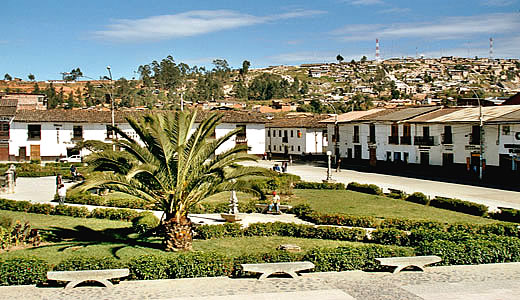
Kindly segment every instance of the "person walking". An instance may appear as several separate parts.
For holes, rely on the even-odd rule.
[[[336,172],[341,172],[341,158],[338,158],[336,168]]]
[[[64,185],[65,184],[61,184],[58,188],[59,204],[60,205],[64,205],[66,196],[66,189]]]

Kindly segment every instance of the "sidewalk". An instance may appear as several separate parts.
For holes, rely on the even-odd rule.
[[[283,278],[271,278],[261,281],[254,279],[231,279],[225,277],[186,279],[137,281],[124,281],[115,285],[112,290],[101,287],[79,287],[69,290],[61,288],[40,288],[29,286],[0,287],[0,299],[50,299],[54,300],[65,299],[149,299],[234,300],[287,300],[334,300],[339,299],[376,300],[390,299],[395,300],[446,300],[465,299],[478,300],[489,299],[514,300],[519,299],[520,291],[519,281],[520,277],[520,263],[510,263],[468,266],[430,267],[425,272],[405,271],[397,274],[377,272],[373,273],[354,271],[322,273],[308,273],[295,279]]]

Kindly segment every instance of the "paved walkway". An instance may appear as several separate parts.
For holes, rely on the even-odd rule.
[[[169,280],[124,281],[110,289],[99,287],[78,287],[71,290],[60,288],[40,288],[29,286],[0,287],[0,299],[47,299],[51,300],[66,299],[147,299],[236,300],[280,300],[307,299],[334,300],[338,299],[381,300],[385,299],[396,300],[450,300],[461,299],[482,300],[486,299],[515,300],[520,299],[520,263],[467,266],[432,267],[423,272],[405,271],[398,274],[386,273],[371,273],[356,271],[305,274],[297,279],[281,278],[269,278],[263,281],[252,279],[230,279],[225,277]]]
[[[332,175],[333,179],[339,182],[347,184],[352,181],[362,183],[376,184],[387,191],[389,188],[402,190],[410,194],[414,192],[421,192],[432,197],[437,196],[451,197],[483,204],[487,205],[492,209],[499,207],[508,207],[520,209],[520,192],[509,191],[497,189],[467,185],[412,178],[397,176],[348,170],[343,169],[340,173],[333,170]],[[326,174],[327,168],[309,165],[297,164],[288,167],[288,172],[299,176],[306,181],[320,182],[326,178]],[[263,167],[270,168],[275,164],[280,162],[260,160],[257,164]]]

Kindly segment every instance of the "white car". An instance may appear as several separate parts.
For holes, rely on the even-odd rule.
[[[64,158],[62,158],[58,161],[63,162],[75,163],[80,162],[82,161],[82,157],[79,155],[72,155],[72,156]]]

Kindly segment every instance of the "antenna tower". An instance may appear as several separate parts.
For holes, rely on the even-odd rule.
[[[490,44],[489,55],[490,59],[493,59],[493,39],[492,36],[489,40]]]
[[[376,58],[376,62],[380,62],[381,61],[380,54],[379,39],[376,39],[376,55],[375,53]]]

